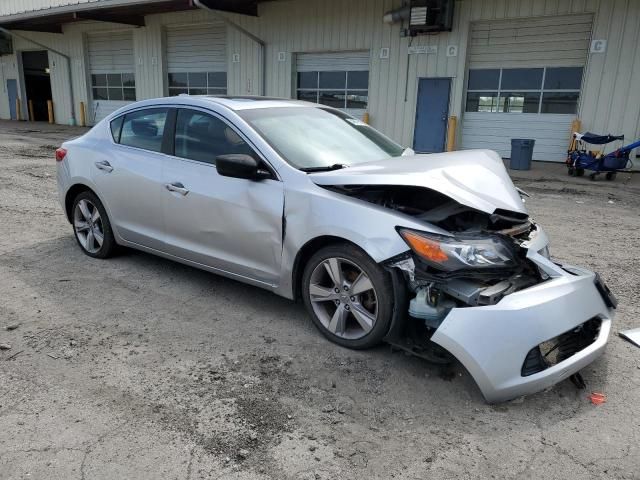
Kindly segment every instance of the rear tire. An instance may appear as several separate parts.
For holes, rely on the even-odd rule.
[[[103,205],[95,194],[89,191],[84,191],[77,195],[73,202],[71,217],[75,238],[84,253],[91,257],[104,259],[113,255],[117,246],[108,217]]]
[[[609,181],[615,180],[617,172],[607,172],[605,178]]]
[[[578,177],[582,177],[583,176],[585,172],[583,168],[577,168],[576,170],[576,174]]]
[[[311,257],[304,269],[301,288],[304,302],[314,324],[330,341],[351,349],[363,349],[372,347],[380,343],[389,330],[393,309],[393,290],[390,275],[370,258],[365,252],[351,244],[341,243],[324,247]]]

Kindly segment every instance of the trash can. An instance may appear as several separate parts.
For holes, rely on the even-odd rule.
[[[511,148],[510,169],[519,170],[530,170],[535,139],[511,139]]]

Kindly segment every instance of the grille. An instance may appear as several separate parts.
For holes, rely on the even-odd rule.
[[[593,343],[597,339],[602,321],[598,318],[594,318],[587,321],[573,329],[540,344],[529,351],[524,360],[520,374],[524,377],[540,372],[569,358]]]

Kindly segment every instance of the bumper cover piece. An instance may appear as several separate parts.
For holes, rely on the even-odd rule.
[[[611,327],[613,313],[596,284],[596,276],[593,272],[575,267],[560,268],[530,250],[529,257],[552,274],[552,278],[538,285],[510,294],[495,305],[452,309],[431,339],[450,352],[463,364],[473,377],[488,402],[499,402],[545,389],[577,372],[593,361],[604,351]],[[600,323],[600,328],[592,342],[572,355],[541,371],[523,377],[522,369],[530,351],[542,343],[575,329],[591,319],[597,319]]]

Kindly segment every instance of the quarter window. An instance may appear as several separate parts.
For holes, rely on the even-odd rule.
[[[152,109],[146,109],[126,114],[123,121],[120,136],[120,144],[152,151],[157,152],[162,151],[163,136],[167,115],[168,109],[164,108],[154,108]]]
[[[97,101],[103,100],[118,101],[136,101],[135,82],[135,77],[133,73],[110,73],[108,74],[92,74],[91,79],[93,99]]]
[[[169,73],[169,95],[174,96],[182,94],[197,95],[227,95],[227,76],[226,72],[184,72],[182,73]]]
[[[120,138],[121,130],[124,118],[124,116],[121,116],[111,121],[110,126],[113,139],[116,143],[120,143]]]
[[[244,154],[253,155],[253,150],[233,129],[220,119],[211,115],[196,110],[180,109],[177,117],[175,139],[175,156],[207,163],[214,164],[217,156],[227,154]]]
[[[576,114],[578,104],[583,71],[582,67],[541,67],[539,68],[486,69],[475,69],[469,71],[467,90],[466,111],[471,112],[543,113],[570,114]]]
[[[366,109],[368,104],[368,85],[369,71],[311,71],[311,72],[298,72],[297,97],[298,99],[330,106],[341,109]]]

